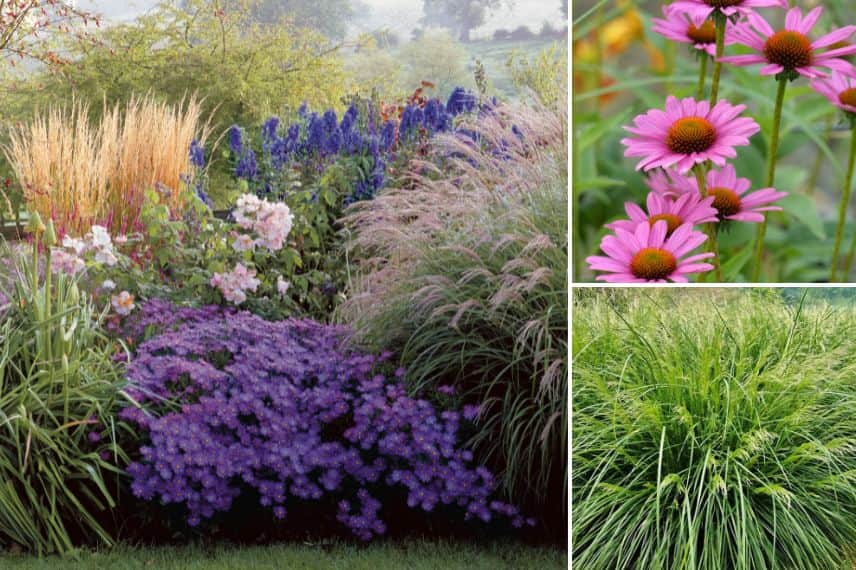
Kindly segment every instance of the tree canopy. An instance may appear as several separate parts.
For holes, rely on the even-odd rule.
[[[470,40],[470,32],[483,24],[490,12],[498,8],[503,4],[503,0],[423,0],[424,16],[422,20],[423,25],[449,28],[458,39],[465,42]]]
[[[277,26],[267,26],[256,21],[250,3],[224,8],[226,3],[214,0],[186,0],[181,7],[162,2],[156,9],[132,21],[103,30],[96,44],[68,46],[68,56],[75,62],[59,77],[41,77],[31,82],[32,93],[27,94],[26,104],[49,103],[74,97],[100,105],[103,98],[108,102],[126,101],[134,94],[150,92],[160,99],[176,103],[192,92],[202,96],[207,110],[229,122],[251,123],[261,120],[269,113],[280,112],[286,107],[295,109],[306,99],[320,106],[338,106],[344,90],[344,67],[336,53],[337,47],[319,33],[285,22]]]

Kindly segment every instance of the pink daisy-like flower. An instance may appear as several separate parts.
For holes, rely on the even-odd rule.
[[[621,282],[634,283],[674,281],[684,283],[688,281],[687,275],[713,270],[713,265],[699,261],[712,257],[714,253],[701,253],[684,258],[684,256],[702,244],[708,237],[703,233],[693,230],[692,224],[683,224],[667,237],[668,226],[666,220],[659,220],[652,226],[646,221],[637,225],[632,233],[621,228],[615,229],[615,235],[606,235],[601,242],[601,250],[608,256],[590,256],[586,260],[591,270],[607,272],[597,276],[597,280],[609,282]]]
[[[647,173],[647,178],[646,183],[653,192],[663,197],[676,198],[688,192],[697,191],[697,185],[694,186],[689,180],[695,178],[682,175],[671,169],[656,169]]]
[[[829,79],[813,79],[810,84],[813,89],[830,100],[833,104],[846,112],[856,114],[856,79],[848,77],[834,71]]]
[[[701,199],[697,193],[686,193],[674,200],[651,191],[647,197],[647,213],[639,206],[632,202],[625,202],[625,209],[630,220],[620,220],[606,225],[606,227],[613,230],[622,229],[629,232],[633,232],[638,224],[647,221],[650,226],[661,220],[667,222],[667,237],[671,235],[677,228],[686,223],[693,225],[708,222],[718,222],[717,211],[712,206],[715,197],[711,196]]]
[[[719,61],[742,66],[764,64],[760,71],[761,75],[776,75],[783,72],[794,72],[810,78],[825,77],[826,73],[820,70],[825,68],[851,76],[856,76],[856,67],[840,57],[856,53],[856,45],[835,48],[827,51],[822,50],[851,36],[856,30],[856,26],[844,26],[811,42],[807,35],[818,20],[822,12],[822,7],[816,7],[803,18],[801,9],[793,8],[787,12],[784,29],[776,31],[758,14],[749,14],[747,22],[733,27],[732,37],[738,42],[760,52],[756,54],[721,57]]]
[[[659,167],[665,168],[675,165],[679,173],[687,172],[694,164],[709,161],[723,167],[727,159],[736,157],[735,146],[749,145],[749,138],[761,129],[751,118],[737,116],[745,109],[745,105],[734,105],[722,99],[711,109],[708,101],[697,101],[691,97],[680,100],[670,95],[666,101],[665,110],[653,109],[634,118],[634,126],[624,126],[625,130],[640,137],[621,139],[627,148],[623,156],[642,158],[635,168],[647,170]]]
[[[706,191],[709,197],[714,197],[712,205],[717,211],[720,220],[731,220],[749,222],[763,222],[765,216],[760,212],[771,211],[782,211],[781,207],[769,205],[787,195],[787,193],[778,191],[774,188],[765,188],[746,194],[752,184],[748,178],[738,178],[734,167],[730,164],[719,170],[710,170],[706,176]],[[687,178],[687,182],[692,188],[694,193],[698,193],[698,186],[696,180]]]
[[[753,13],[755,8],[774,7],[788,8],[787,0],[676,0],[670,4],[671,8],[682,10],[693,17],[707,18],[714,12],[718,11],[726,16],[746,16]]]
[[[716,46],[716,33],[714,23],[700,12],[692,14],[685,11],[677,10],[671,5],[667,5],[662,8],[664,19],[652,18],[652,30],[673,41],[692,44],[695,49],[705,52],[711,56],[715,56]],[[735,42],[730,36],[730,25],[726,30],[725,46]]]

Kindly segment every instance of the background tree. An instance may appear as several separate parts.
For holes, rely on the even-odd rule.
[[[429,96],[447,97],[455,87],[461,86],[473,89],[475,87],[473,79],[467,69],[468,51],[446,31],[429,31],[419,38],[402,46],[398,55],[403,70],[402,83],[406,91],[411,92],[420,85],[421,81],[425,80],[434,84],[435,88],[428,93]]]
[[[569,16],[568,1],[569,0],[562,0],[561,5],[561,10],[566,20],[567,20]]]
[[[90,24],[100,28],[100,19],[93,13],[75,8],[74,3],[55,0],[0,0],[0,64],[5,70],[22,66],[26,69],[36,64],[43,64],[54,68],[68,63],[68,59],[58,49],[59,39],[70,37],[79,42],[96,42],[90,31]]]
[[[332,39],[343,39],[346,35],[348,21],[356,15],[350,0],[261,0],[253,9],[253,14],[259,22],[276,25],[285,18],[291,20],[296,26],[311,29],[319,32]]]
[[[215,121],[225,126],[234,122],[248,126],[265,119],[268,113],[282,113],[286,108],[295,109],[305,100],[316,106],[339,106],[344,92],[344,69],[336,47],[318,32],[295,26],[291,21],[273,27],[258,23],[251,11],[252,5],[237,6],[230,0],[186,0],[180,8],[165,2],[131,22],[116,25],[103,30],[96,45],[70,46],[68,53],[76,62],[60,77],[38,77],[31,82],[33,91],[22,104],[51,103],[78,98],[99,109],[103,98],[109,103],[127,101],[133,94],[150,93],[162,100],[177,104],[190,92],[204,98],[207,113],[216,111]],[[44,89],[36,89],[37,82]]]
[[[489,13],[497,9],[503,4],[503,0],[423,0],[424,16],[421,21],[423,25],[449,28],[459,41],[466,42],[470,41],[470,32],[484,23]]]

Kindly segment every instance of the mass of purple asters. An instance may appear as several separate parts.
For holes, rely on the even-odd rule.
[[[185,322],[163,315],[164,332],[141,343],[128,369],[129,394],[144,405],[124,409],[121,416],[140,426],[145,441],[138,460],[129,466],[133,493],[140,498],[186,505],[190,526],[229,509],[243,490],[254,489],[276,518],[286,518],[289,502],[338,499],[337,519],[364,541],[386,531],[380,513],[385,487],[404,489],[409,507],[431,511],[438,505],[458,506],[467,517],[489,521],[498,515],[518,527],[535,521],[522,519],[516,507],[491,499],[497,482],[487,468],[472,465],[472,452],[459,447],[460,412],[436,410],[428,401],[408,397],[402,381],[403,369],[388,377],[377,370],[387,355],[375,356],[348,348],[345,328],[303,320],[269,322],[246,312],[214,315],[219,309],[184,309]],[[171,312],[162,304],[143,318],[146,328],[159,321],[153,314]]]
[[[270,194],[272,187],[270,179],[285,168],[291,168],[297,164],[313,168],[320,173],[338,159],[344,157],[365,157],[369,166],[363,170],[361,178],[354,181],[352,194],[344,198],[345,203],[372,198],[387,182],[387,167],[394,162],[401,146],[413,143],[418,138],[452,130],[455,116],[474,111],[477,106],[477,97],[463,88],[456,88],[445,104],[436,98],[429,101],[422,107],[412,103],[403,110],[400,120],[389,120],[380,124],[374,112],[360,118],[356,105],[351,105],[339,122],[336,111],[328,110],[321,114],[309,112],[305,104],[300,108],[298,121],[281,130],[279,117],[270,117],[261,127],[261,161],[250,146],[242,129],[234,124],[229,131],[229,146],[236,162],[235,176],[252,184],[260,195]],[[267,167],[274,172],[265,172]]]

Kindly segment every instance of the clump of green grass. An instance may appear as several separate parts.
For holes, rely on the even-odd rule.
[[[856,540],[856,345],[852,333],[856,310],[833,310],[823,304],[786,304],[774,295],[707,289],[688,291],[580,291],[575,301],[573,325],[573,478],[572,482],[574,563],[589,570],[622,568],[751,569],[773,568],[838,569]]]
[[[121,406],[129,400],[124,394],[123,370],[115,361],[118,346],[100,330],[104,313],[97,311],[92,299],[78,289],[78,278],[39,270],[39,266],[50,267],[49,253],[41,264],[38,237],[31,246],[32,258],[23,250],[11,250],[0,242],[0,256],[15,260],[9,278],[14,289],[3,291],[0,299],[8,297],[9,303],[0,310],[0,550],[12,545],[41,555],[49,553],[69,554],[80,543],[112,544],[110,509],[116,506],[122,469],[128,458],[117,442],[124,425],[114,419]],[[0,280],[0,290],[9,285]],[[48,234],[55,234],[50,222]]]

